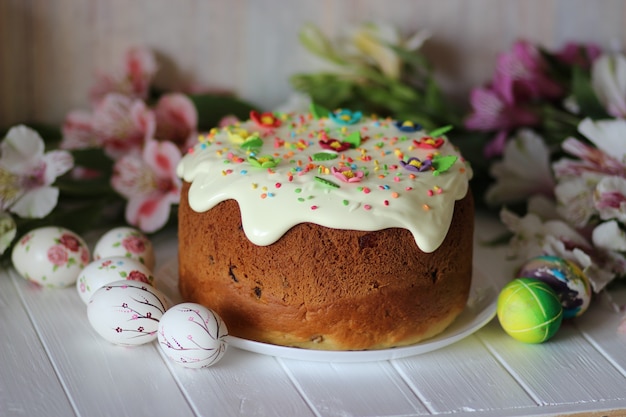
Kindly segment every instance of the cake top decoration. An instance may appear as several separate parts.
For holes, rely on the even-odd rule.
[[[419,248],[425,252],[434,251],[443,242],[453,215],[455,201],[463,198],[467,192],[472,170],[445,135],[450,126],[428,132],[414,122],[370,117],[345,109],[330,111],[313,104],[309,113],[267,113],[252,112],[250,120],[210,131],[199,136],[199,141],[185,156],[178,167],[178,175],[191,184],[189,191],[190,207],[198,212],[207,211],[222,201],[235,198],[240,207],[244,232],[251,241],[258,245],[271,245],[296,224],[307,222],[333,228],[370,231],[393,227],[405,228],[411,231]]]

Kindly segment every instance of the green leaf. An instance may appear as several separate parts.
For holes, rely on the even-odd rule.
[[[345,142],[349,143],[354,147],[359,147],[361,144],[361,136],[359,131],[354,131],[356,132],[353,132],[349,135],[344,138],[343,137],[343,142]]]
[[[582,69],[582,68],[575,66],[572,73],[572,82],[571,89],[574,97],[581,110],[581,113],[594,119],[608,118],[610,116],[608,115],[596,96],[592,86],[589,72]]]
[[[244,149],[248,149],[259,148],[263,146],[263,142],[261,138],[256,134],[252,136],[251,136],[244,141],[240,146],[240,148]]]
[[[318,27],[310,23],[308,23],[303,26],[298,35],[300,43],[312,53],[319,57],[339,65],[346,65],[346,61],[339,55],[331,43],[318,28]]]
[[[313,154],[311,157],[313,161],[326,161],[335,159],[339,156],[338,155],[337,153],[325,152],[320,152]]]
[[[317,119],[328,117],[330,113],[330,111],[326,108],[313,102],[311,102],[310,106],[310,110],[313,116]]]
[[[452,125],[448,125],[436,129],[429,132],[430,136],[434,137],[438,137],[443,135],[453,129],[453,127]]]
[[[445,172],[451,168],[454,164],[458,158],[457,156],[453,155],[447,155],[445,156],[437,156],[433,158],[433,166],[436,168],[432,175],[438,175]]]
[[[203,94],[201,95],[190,95],[189,97],[197,109],[198,115],[198,131],[206,131],[217,126],[220,120],[227,115],[232,115],[242,120],[248,119],[250,111],[256,108],[249,103],[240,100],[231,96]]]
[[[104,153],[104,148],[86,148],[84,149],[79,149],[71,150],[70,152],[73,156],[75,165],[85,167],[108,174],[112,172],[114,161]]]
[[[334,74],[324,73],[319,73],[315,74],[296,74],[290,78],[291,84],[295,90],[303,92],[310,96],[313,102],[329,109],[344,108],[359,109],[352,106],[347,105],[351,100],[355,99],[355,94],[356,84],[352,81]]]

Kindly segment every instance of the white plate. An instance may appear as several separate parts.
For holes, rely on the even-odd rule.
[[[332,351],[316,350],[281,346],[244,339],[232,336],[228,336],[227,340],[230,346],[253,352],[282,358],[312,361],[335,362],[364,362],[397,359],[425,353],[450,345],[474,333],[490,321],[495,316],[498,292],[489,279],[475,268],[473,272],[473,279],[469,297],[466,307],[456,320],[443,332],[436,336],[425,341],[410,346],[377,350],[353,351]],[[175,303],[183,302],[178,289],[178,277],[177,260],[173,259],[157,270],[155,286],[162,290]]]

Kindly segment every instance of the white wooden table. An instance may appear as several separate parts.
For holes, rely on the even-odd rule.
[[[407,358],[380,362],[352,363],[307,362],[262,355],[231,348],[219,363],[209,369],[193,370],[180,367],[168,361],[155,343],[133,348],[112,345],[100,338],[88,324],[85,306],[74,289],[46,290],[27,282],[10,269],[0,272],[0,416],[178,416],[298,416],[415,416],[444,415],[480,417],[570,415],[626,416],[626,336],[615,333],[620,316],[598,302],[582,317],[564,325],[552,340],[542,345],[525,345],[514,340],[504,333],[495,319],[478,332],[445,348]],[[480,269],[503,284],[510,276],[509,265],[502,260],[504,251],[477,245],[476,257]],[[172,234],[154,237],[159,263],[169,256],[176,243]],[[478,217],[477,242],[493,235],[495,221]],[[615,296],[626,302],[626,294],[617,292]]]

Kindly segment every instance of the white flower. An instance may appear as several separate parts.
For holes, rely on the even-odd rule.
[[[616,219],[623,224],[626,223],[626,179],[614,176],[602,178],[598,183],[593,193],[593,202],[602,220]]]
[[[488,189],[486,195],[486,203],[495,205],[523,201],[536,194],[551,195],[554,187],[554,181],[550,170],[549,157],[549,151],[543,140],[531,130],[523,129],[515,137],[508,141],[504,151],[502,160],[493,164],[491,168],[491,174],[496,180],[495,184]]]
[[[559,257],[573,262],[580,267],[588,278],[595,292],[601,291],[614,277],[616,272],[620,267],[620,258],[613,253],[603,254],[604,262],[601,266],[596,259],[597,255],[591,244],[579,233],[567,223],[558,219],[543,220],[538,214],[529,211],[523,218],[506,209],[502,209],[500,215],[502,221],[514,235],[509,244],[510,255],[522,259],[528,259],[542,255],[550,255]]]
[[[578,131],[584,135],[600,150],[606,154],[614,158],[622,164],[626,163],[626,120],[616,120],[612,119],[608,120],[593,121],[587,117],[578,124]]]
[[[592,86],[596,95],[609,114],[616,117],[626,117],[626,57],[620,54],[604,55],[595,60],[592,65],[591,78]]]
[[[626,252],[626,235],[615,220],[604,222],[595,227],[592,233],[592,242],[598,247],[606,250]]]
[[[398,33],[393,26],[369,23],[365,23],[352,30],[351,40],[354,46],[365,58],[369,59],[378,66],[385,75],[395,79],[399,79],[401,68],[401,60],[395,52],[389,45],[398,45],[400,38]]]
[[[584,227],[590,219],[595,213],[594,205],[592,196],[595,186],[599,180],[597,176],[585,173],[578,177],[573,177],[565,179],[558,183],[555,188],[555,195],[559,205],[558,210],[562,217],[571,222],[574,227]]]
[[[0,210],[8,210],[22,217],[35,218],[42,218],[48,215],[57,204],[59,192],[58,188],[51,186],[58,177],[71,169],[74,163],[71,154],[66,151],[51,151],[44,154],[45,144],[37,132],[25,126],[21,125],[10,129],[4,140],[0,145]]]
[[[406,39],[402,39],[397,29],[393,26],[380,23],[365,23],[352,29],[349,37],[354,48],[363,60],[369,61],[378,67],[387,76],[393,79],[397,79],[400,77],[402,68],[402,59],[394,49],[394,47],[401,47],[409,51],[414,51],[420,48],[423,44],[430,36],[429,31],[419,31]]]

